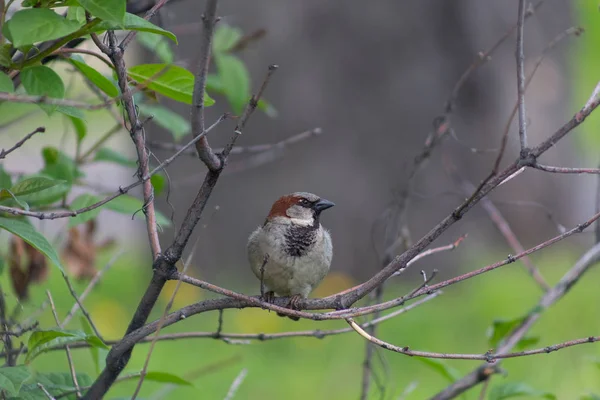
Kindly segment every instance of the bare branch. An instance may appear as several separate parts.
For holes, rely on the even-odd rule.
[[[491,60],[491,56],[500,46],[504,42],[512,35],[517,28],[517,24],[515,24],[487,51],[480,53],[474,61],[461,76],[455,85],[450,96],[446,102],[445,109],[445,114],[451,113],[454,107],[454,103],[457,97],[459,92],[475,70],[485,63]],[[533,7],[526,11],[525,15],[525,19],[527,19],[534,14],[537,9],[546,1],[544,0],[539,0]]]
[[[96,336],[101,340],[104,341],[102,336],[98,330],[90,315],[85,308],[81,300],[78,296],[73,287],[66,273],[62,273],[63,277],[66,283],[71,294],[74,298],[76,303],[89,323]],[[63,323],[57,322],[59,327],[62,328],[64,325],[64,321]],[[65,321],[67,320],[65,317]]]
[[[512,230],[508,222],[488,197],[482,199],[481,203],[483,208],[488,214],[490,218],[500,231],[515,253],[521,253],[525,250]],[[551,288],[528,256],[524,256],[522,260],[524,266],[532,277],[545,292]],[[471,192],[475,188],[470,182],[463,180],[463,186],[467,192]]]
[[[206,83],[206,79],[209,67],[212,41],[214,28],[217,21],[216,13],[218,0],[207,0],[205,10],[202,16],[203,26],[203,31],[199,47],[200,58],[195,76],[191,114],[192,134],[196,137],[204,132],[204,107]],[[211,149],[207,139],[203,136],[196,144],[198,156],[204,163],[210,171],[216,171],[222,168],[223,164],[221,159]]]
[[[296,337],[300,337],[320,339],[330,336],[348,333],[354,330],[350,327],[336,329],[324,330],[317,329],[313,330],[284,332],[276,333],[222,333],[219,328],[222,326],[222,320],[220,316],[219,321],[219,327],[215,332],[184,332],[160,335],[152,337],[148,336],[140,340],[138,344],[150,343],[155,340],[158,341],[167,341],[191,339],[211,339],[222,340],[229,344],[250,344],[250,341],[258,341],[262,342],[266,341]],[[363,329],[389,320],[407,312],[433,299],[442,294],[441,290],[433,293],[416,301],[405,307],[397,310],[373,320],[360,324]],[[92,345],[86,342],[74,342],[69,345],[71,349],[82,348],[88,348]],[[48,351],[64,350],[64,346],[58,346],[50,347]],[[117,340],[104,342],[108,345],[114,345],[120,342]],[[9,352],[0,353],[0,357],[5,357]],[[26,353],[29,349],[25,348],[22,352]],[[223,310],[219,310],[221,315]],[[13,353],[18,352],[15,349]]]
[[[65,349],[69,366],[70,371],[72,380],[76,390],[77,396],[81,398],[81,393],[78,382],[73,362],[71,354],[69,345],[65,345]],[[58,317],[56,309],[51,295],[49,290],[46,290],[46,292],[52,311],[56,323],[60,328],[60,321]]]
[[[592,343],[600,341],[600,336],[596,337],[592,336],[581,339],[577,339],[538,349],[504,354],[497,354],[489,352],[482,354],[439,353],[410,350],[408,346],[400,347],[389,343],[370,335],[355,322],[352,318],[348,318],[347,322],[357,333],[369,341],[385,349],[409,356],[418,357],[440,359],[480,360],[488,362],[508,358],[513,358],[541,354],[545,354],[565,348],[586,343]]]
[[[157,341],[158,334],[159,334],[165,319],[169,312],[172,306],[177,293],[181,285],[181,281],[178,281],[169,301],[167,304],[161,317],[159,323],[155,336],[150,344],[150,348],[147,355],[142,369],[140,373],[140,378],[137,385],[135,390],[132,396],[132,400],[135,400],[139,393],[146,375],[151,356]],[[192,257],[195,251],[198,240],[193,247],[187,260],[184,264],[182,272],[184,274],[191,263]]]
[[[95,399],[103,396],[113,384],[129,360],[135,342],[130,342],[128,339],[132,332],[142,329],[167,280],[179,276],[175,264],[180,258],[194,229],[201,217],[206,204],[223,170],[223,168],[214,171],[209,169],[204,181],[196,197],[188,210],[183,222],[171,246],[153,262],[153,277],[142,298],[127,329],[125,337],[119,343],[121,347],[114,346],[107,357],[106,367],[98,377],[90,389],[85,395],[85,399]],[[230,142],[220,156],[225,166],[229,154],[247,121],[256,108],[257,104],[277,66],[270,66],[266,77],[257,94],[251,98],[235,130]],[[169,324],[169,317],[167,317],[164,327]]]
[[[154,194],[153,187],[149,179],[144,182],[144,178],[149,177],[149,159],[145,144],[145,135],[143,126],[138,119],[138,115],[133,96],[128,84],[126,67],[123,54],[123,49],[117,45],[115,33],[108,30],[109,50],[107,54],[115,67],[118,82],[123,98],[123,105],[128,117],[130,133],[132,139],[135,145],[138,159],[138,170],[137,174],[138,178],[142,182],[144,206],[143,211],[146,217],[146,225],[149,242],[152,253],[153,260],[156,260],[161,252],[160,242],[158,236],[154,199]]]
[[[524,32],[525,10],[525,0],[519,0],[517,30],[517,46],[516,53],[517,71],[518,93],[518,106],[519,128],[519,134],[521,153],[523,155],[527,146],[526,116],[525,103],[525,84],[524,61]]]
[[[532,168],[537,169],[544,171],[553,173],[570,174],[593,174],[595,175],[600,174],[600,168],[575,168],[559,167],[543,165],[538,163],[532,164]]]
[[[45,127],[38,127],[33,131],[26,135],[23,139],[19,140],[16,144],[7,150],[3,149],[0,152],[0,159],[4,159],[7,155],[21,147],[24,143],[37,133],[44,132],[45,132]]]
[[[293,144],[297,143],[315,136],[318,136],[322,134],[322,128],[314,128],[297,134],[287,138],[279,142],[273,143],[255,145],[243,147],[244,146],[236,146],[231,150],[230,155],[262,153],[271,150],[281,149]],[[181,150],[183,146],[173,143],[169,143],[153,141],[148,141],[147,143],[149,147],[156,149],[167,150]],[[187,149],[181,154],[197,157],[197,152]],[[218,153],[224,150],[221,148],[217,148],[213,150]]]
[[[547,291],[542,297],[531,313],[504,339],[497,351],[497,354],[502,355],[506,358],[511,357],[508,353],[523,337],[530,328],[539,318],[544,311],[563,297],[593,265],[597,263],[600,256],[600,242],[585,253],[551,290]],[[490,363],[485,363],[470,373],[446,388],[431,399],[438,400],[445,400],[454,398],[467,390],[488,379],[490,375],[494,373],[497,368],[490,368]],[[582,344],[582,343],[598,341],[598,337],[590,337],[564,343]],[[563,344],[560,348],[569,347]]]

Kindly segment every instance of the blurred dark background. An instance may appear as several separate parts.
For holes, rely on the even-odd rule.
[[[235,167],[241,156],[231,156],[230,167],[236,172],[223,175],[212,197],[201,228],[194,234],[199,240],[195,262],[203,276],[231,286],[231,274],[241,278],[238,284],[253,279],[245,259],[245,242],[250,232],[262,222],[275,198],[293,191],[312,191],[338,204],[324,216],[322,223],[333,232],[335,254],[332,269],[351,273],[356,279],[365,280],[381,267],[373,245],[382,239],[371,236],[373,222],[394,203],[407,182],[409,170],[458,78],[482,51],[488,50],[516,22],[517,1],[466,0],[392,1],[241,1],[225,0],[219,3],[220,23],[239,27],[246,33],[265,28],[268,34],[240,54],[250,71],[255,91],[261,83],[268,65],[274,63],[280,66],[265,95],[279,112],[275,120],[258,111],[237,143],[242,146],[276,142],[313,127],[321,127],[324,134],[286,148],[284,155],[265,165],[241,171]],[[515,35],[502,44],[491,60],[473,74],[459,94],[451,121],[455,134],[436,148],[430,161],[417,177],[409,211],[410,228],[414,241],[430,229],[465,197],[447,170],[449,166],[476,185],[491,171],[501,136],[516,99]],[[549,220],[542,206],[551,210],[555,219],[566,226],[574,225],[593,212],[594,177],[567,177],[528,171],[492,195],[526,248],[556,234],[556,224]],[[572,114],[568,81],[567,50],[576,39],[568,37],[550,52],[536,75],[526,97],[530,142],[534,145],[549,135]],[[527,73],[550,41],[573,24],[569,1],[548,1],[526,22],[526,69]],[[160,16],[164,27],[178,33],[180,44],[176,50],[179,63],[195,70],[203,1],[177,1],[166,7]],[[439,246],[451,242],[464,233],[469,233],[468,251],[487,246],[507,253],[511,251],[481,208],[477,208],[436,242]],[[205,170],[199,161],[191,157],[177,162],[169,171],[172,181],[171,201],[178,226],[201,183]],[[553,165],[582,166],[574,156],[572,143],[567,139],[542,158]],[[210,144],[217,148],[228,141],[236,122],[227,121],[210,134]],[[425,261],[445,272],[460,261],[460,257],[444,256]],[[503,166],[517,155],[517,127],[513,122]],[[206,110],[208,123],[229,109],[225,100],[217,97],[217,105]],[[150,139],[170,141],[170,135],[156,127],[149,130]],[[173,103],[172,107],[186,117],[190,107]],[[537,206],[509,204],[518,201],[535,201]],[[157,151],[157,156],[165,158],[170,153]],[[146,62],[152,62],[152,54],[145,53]],[[160,208],[168,213],[169,206],[163,202]],[[558,197],[557,193],[577,193]]]

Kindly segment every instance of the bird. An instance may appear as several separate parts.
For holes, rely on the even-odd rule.
[[[298,303],[307,297],[312,291],[325,277],[329,271],[333,255],[331,235],[320,223],[321,212],[334,206],[335,204],[314,194],[305,192],[295,192],[281,197],[274,202],[264,223],[250,234],[247,245],[247,254],[249,263],[254,274],[261,282],[261,295],[264,287],[269,290],[264,293],[264,300],[271,303],[275,294],[290,298],[287,308],[298,309]],[[294,316],[288,316],[294,320],[299,320]]]

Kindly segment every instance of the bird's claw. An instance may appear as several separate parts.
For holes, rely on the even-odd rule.
[[[302,302],[303,298],[301,295],[295,295],[291,296],[288,304],[288,308],[295,310],[300,310],[300,303]]]
[[[269,292],[265,292],[264,295],[261,296],[261,300],[267,303],[273,303],[274,299],[275,299],[275,295],[274,291],[267,291]]]

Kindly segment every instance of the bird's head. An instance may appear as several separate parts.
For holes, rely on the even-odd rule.
[[[298,192],[283,196],[274,203],[267,218],[267,222],[286,224],[291,224],[305,226],[319,226],[319,221],[320,213],[325,210],[334,206],[333,202],[323,199],[314,194],[305,192]]]

